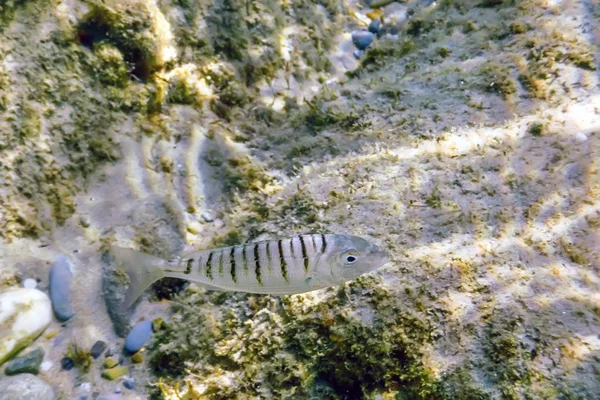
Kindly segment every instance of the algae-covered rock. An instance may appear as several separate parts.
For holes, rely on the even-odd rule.
[[[21,289],[10,290],[0,294],[0,365],[31,344],[43,332],[50,322],[52,317],[51,304],[47,295],[40,291],[35,289],[26,289]]]
[[[24,373],[36,374],[39,372],[39,368],[44,356],[44,352],[40,349],[36,349],[20,357],[18,357],[8,362],[5,371],[6,375],[14,375]]]

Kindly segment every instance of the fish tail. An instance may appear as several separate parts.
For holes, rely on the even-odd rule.
[[[168,264],[168,261],[162,259],[145,253],[130,249],[113,246],[111,251],[115,258],[116,265],[126,273],[129,279],[129,285],[122,306],[124,310],[128,309],[142,294],[151,284],[166,276],[164,269]]]

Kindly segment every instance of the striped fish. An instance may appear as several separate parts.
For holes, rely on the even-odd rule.
[[[112,250],[117,266],[126,272],[129,277],[129,284],[123,306],[128,309],[152,283],[164,277],[171,277],[185,279],[198,283],[212,290],[236,291],[254,293],[281,295],[300,293],[337,285],[374,270],[389,261],[388,255],[376,245],[356,236],[329,234],[306,234],[287,239],[271,240],[195,252],[172,260],[165,260],[130,249],[113,247]]]

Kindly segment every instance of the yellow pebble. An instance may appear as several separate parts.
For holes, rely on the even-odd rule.
[[[375,8],[377,9],[372,10],[367,13],[366,12],[366,16],[372,20],[375,20],[380,18],[384,15],[383,11],[379,8]]]
[[[115,359],[111,357],[108,358],[107,357],[103,363],[103,367],[106,368],[112,368],[119,364],[118,360]]]
[[[116,367],[104,370],[101,375],[104,378],[108,380],[114,380],[127,373],[128,371],[128,367],[123,366],[121,367]]]
[[[143,357],[140,352],[136,352],[131,358],[132,362],[135,363],[141,363],[143,361]]]

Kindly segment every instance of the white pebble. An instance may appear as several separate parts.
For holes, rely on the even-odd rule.
[[[54,364],[50,361],[43,361],[40,365],[40,370],[45,371],[47,371],[51,369],[53,365]]]
[[[576,140],[583,142],[587,140],[588,139],[586,135],[584,133],[580,132],[578,132],[575,136]]]
[[[23,280],[23,287],[27,289],[35,289],[37,285],[37,281],[34,279],[30,278]]]

